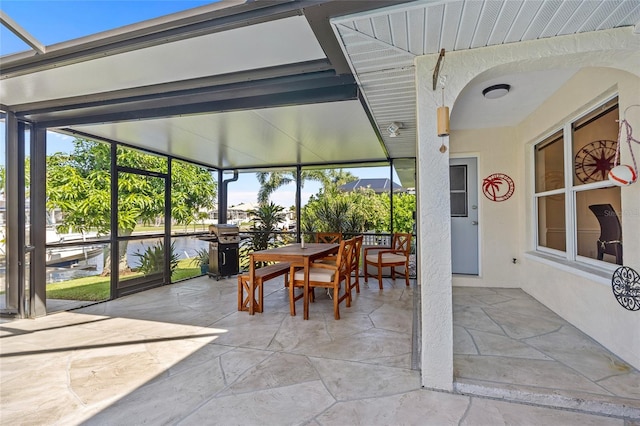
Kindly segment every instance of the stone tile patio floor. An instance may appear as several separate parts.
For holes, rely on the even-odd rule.
[[[349,309],[341,305],[341,321],[333,320],[331,300],[320,294],[311,306],[309,322],[289,315],[288,298],[280,282],[271,281],[266,285],[265,313],[252,316],[236,310],[236,279],[216,281],[202,277],[80,309],[36,319],[5,322],[0,327],[0,425],[127,425],[132,424],[345,425],[349,424],[382,425],[412,424],[419,425],[635,425],[640,424],[640,374],[521,291],[514,289],[454,288],[454,361],[456,394],[432,391],[420,388],[420,371],[411,370],[414,287],[407,289],[402,280],[385,282],[385,290],[379,291],[376,282],[362,288]]]

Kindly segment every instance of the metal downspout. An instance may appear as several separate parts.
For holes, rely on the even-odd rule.
[[[229,179],[223,180],[223,170],[218,170],[218,180],[221,184],[219,192],[219,212],[218,223],[223,224],[227,223],[228,189],[228,183],[238,181],[238,171],[233,169],[233,177]]]

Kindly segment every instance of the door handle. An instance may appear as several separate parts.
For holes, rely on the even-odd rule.
[[[470,223],[474,226],[477,226],[478,225],[478,221],[473,221]]]
[[[225,265],[226,263],[226,253],[224,252],[222,252],[223,259],[222,261],[222,265]]]

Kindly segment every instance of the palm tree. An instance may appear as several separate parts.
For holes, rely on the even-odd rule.
[[[252,229],[252,233],[251,244],[241,248],[241,259],[240,264],[243,269],[248,269],[249,265],[249,253],[255,251],[264,250],[268,248],[284,245],[284,243],[281,239],[277,238],[278,224],[285,220],[284,208],[271,202],[262,204],[255,210],[251,212],[254,222]],[[258,261],[258,267],[264,266],[264,263]]]
[[[254,219],[252,246],[252,250],[263,250],[269,248],[269,241],[274,233],[278,231],[278,224],[285,220],[284,208],[271,202],[272,203],[263,203],[255,210],[251,212]]]
[[[301,181],[300,186],[303,187],[305,181],[311,180],[320,182],[322,185],[322,191],[326,193],[338,190],[339,186],[358,178],[351,173],[342,169],[311,169],[311,170],[301,170]],[[256,173],[257,179],[261,186],[258,195],[258,203],[262,204],[268,202],[270,195],[281,187],[296,181],[296,171],[286,171],[284,172],[260,172]]]
[[[257,179],[261,186],[257,196],[259,205],[267,203],[271,194],[281,187],[295,181],[295,172],[257,172],[256,175]]]
[[[359,200],[351,195],[343,195],[331,196],[324,195],[317,200],[313,200],[302,210],[301,225],[303,232],[310,234],[318,232],[340,232],[344,234],[351,234],[360,233],[367,229],[367,215],[363,213],[363,209],[370,209],[371,205],[362,205]]]

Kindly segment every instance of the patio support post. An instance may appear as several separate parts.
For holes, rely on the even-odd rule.
[[[119,278],[119,245],[118,236],[119,232],[118,221],[118,184],[119,174],[117,168],[117,144],[111,141],[110,148],[110,162],[111,190],[110,226],[111,230],[110,241],[110,268],[111,272],[110,287],[110,299],[118,297],[118,291],[117,286]]]
[[[301,224],[300,220],[301,208],[301,179],[302,179],[301,175],[302,171],[300,165],[296,165],[296,204],[295,202],[296,207],[296,241],[301,242]]]
[[[24,271],[24,235],[25,231],[24,214],[24,174],[20,172],[24,170],[24,148],[23,139],[20,135],[24,128],[18,121],[14,113],[6,112],[6,139],[7,147],[6,170],[6,219],[7,223],[6,230],[6,253],[7,271],[6,304],[8,310],[15,311],[20,318],[24,317],[24,296],[25,292]]]
[[[394,165],[392,158],[389,163],[389,174],[390,190],[389,188],[390,194],[390,232],[392,236],[394,232],[394,204],[393,199],[394,191],[393,184],[394,180],[393,171],[393,167]]]
[[[448,146],[448,137],[444,140],[437,136],[436,109],[439,104],[440,91],[433,91],[431,87],[431,77],[438,55],[429,55],[416,60],[417,116],[418,130],[417,153],[417,168],[418,254],[418,274],[421,292],[421,310],[422,314],[421,331],[421,363],[422,387],[447,391],[453,391],[453,337],[451,249],[450,191],[449,172],[449,151],[443,152],[439,150],[443,142]]]
[[[171,230],[172,218],[171,214],[172,204],[171,198],[172,178],[172,172],[173,158],[168,156],[167,161],[167,176],[164,180],[164,231],[163,242],[165,250],[163,254],[164,258],[163,284],[171,284],[171,258],[172,254],[171,249]]]
[[[29,294],[30,317],[46,316],[46,195],[46,128],[36,126],[31,132],[30,151],[31,165],[30,196],[31,200],[30,213],[31,230],[30,235],[30,244],[33,248],[30,261],[31,265],[30,270],[31,276]]]

